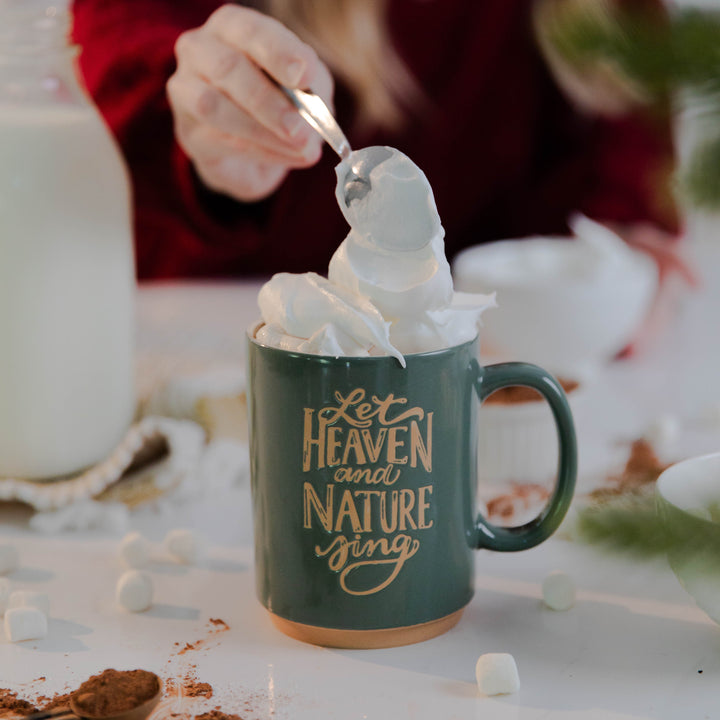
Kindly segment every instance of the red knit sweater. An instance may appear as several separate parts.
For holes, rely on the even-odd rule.
[[[432,110],[411,118],[401,136],[374,129],[354,134],[351,104],[343,88],[337,88],[338,117],[354,147],[375,144],[394,145],[414,160],[428,175],[446,233],[448,256],[466,246],[498,238],[565,232],[567,215],[578,209],[596,219],[629,222],[647,219],[674,230],[674,207],[667,202],[667,172],[673,159],[668,125],[639,117],[614,121],[592,119],[575,113],[556,88],[531,37],[529,0],[390,0],[390,24],[397,48],[432,102]],[[175,141],[164,85],[174,68],[173,44],[181,31],[201,25],[220,0],[75,0],[74,38],[82,47],[80,62],[86,84],[123,149],[133,180],[138,276],[144,278],[233,276],[284,271],[325,273],[330,256],[348,230],[334,200],[335,157],[328,147],[317,167],[293,171],[275,195],[260,203],[244,204],[205,189]]]

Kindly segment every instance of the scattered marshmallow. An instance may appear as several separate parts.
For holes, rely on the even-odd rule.
[[[510,694],[518,691],[520,687],[520,681],[517,667],[514,657],[508,653],[488,653],[480,656],[476,665],[476,677],[479,690],[486,695]]]
[[[177,561],[183,564],[193,565],[199,562],[203,557],[205,550],[205,544],[204,539],[190,529],[174,529],[169,531],[164,541],[164,546],[168,553]]]
[[[648,426],[644,435],[644,439],[648,441],[659,453],[672,449],[680,434],[680,422],[676,416],[667,413],[659,416]]]
[[[50,603],[49,594],[37,591],[24,591],[18,590],[12,592],[9,597],[8,604],[8,609],[24,607],[30,607],[38,609],[46,616],[50,616]]]
[[[128,567],[137,569],[146,567],[150,561],[152,547],[149,541],[137,532],[133,532],[126,535],[120,543],[119,552],[121,558]]]
[[[569,575],[561,571],[553,571],[543,580],[542,587],[543,600],[546,606],[554,610],[563,611],[570,609],[575,604],[576,594],[576,590],[574,581]]]
[[[21,642],[26,640],[39,639],[46,636],[48,628],[47,616],[40,610],[34,607],[16,607],[8,609],[5,613],[4,621],[5,635],[12,642]]]
[[[11,592],[11,585],[10,581],[6,578],[0,576],[0,617],[4,614],[8,607],[9,600]]]
[[[4,575],[13,571],[18,567],[19,561],[19,556],[17,548],[11,544],[3,543],[5,544],[0,544],[0,575]]]
[[[139,570],[128,570],[119,578],[116,588],[116,599],[119,606],[130,612],[143,612],[151,607],[153,599],[153,584],[150,576],[146,573]]]

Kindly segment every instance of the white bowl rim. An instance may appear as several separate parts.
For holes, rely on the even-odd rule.
[[[720,503],[720,452],[714,452],[703,455],[692,457],[675,463],[662,472],[657,481],[656,486],[657,491],[665,501],[682,511],[689,512],[706,506],[709,500],[716,500]],[[712,468],[715,472],[707,472],[707,468]],[[694,492],[685,492],[691,488]],[[697,502],[690,502],[694,498]]]
[[[574,246],[574,237],[570,235],[534,235],[526,237],[499,239],[466,247],[457,253],[452,262],[452,275],[462,281],[469,279],[485,283],[494,288],[503,290],[523,288],[527,290],[547,290],[548,276],[541,274],[524,278],[520,281],[513,279],[500,278],[485,268],[468,272],[461,266],[475,255],[490,257],[506,254],[514,257],[518,256],[523,244],[556,244],[560,247],[565,242],[572,253]],[[658,272],[656,263],[648,254],[628,245],[629,252],[626,257],[628,262],[623,265],[625,271],[633,273],[639,277],[642,273],[650,283],[656,283]],[[589,277],[578,275],[562,275],[562,280],[566,287],[586,287]],[[613,277],[617,272],[617,268],[613,266]],[[594,279],[598,279],[602,275],[596,274]],[[552,279],[558,279],[559,275],[554,275]]]

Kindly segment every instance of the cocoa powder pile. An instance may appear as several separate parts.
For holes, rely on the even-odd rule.
[[[0,718],[9,714],[16,715],[28,715],[38,710],[33,704],[26,700],[18,697],[16,693],[8,689],[0,689]]]
[[[134,709],[153,698],[160,690],[159,679],[152,673],[144,670],[118,671],[114,669],[107,669],[101,673],[90,678],[82,684],[74,694],[75,705],[82,714],[93,717],[110,716]]]

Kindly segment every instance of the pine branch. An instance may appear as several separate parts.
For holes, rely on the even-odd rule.
[[[652,102],[662,103],[669,97],[679,104],[689,94],[704,107],[708,115],[717,119],[718,129],[714,136],[703,140],[692,152],[688,168],[684,172],[680,184],[689,200],[698,207],[717,210],[720,206],[720,13],[698,9],[681,9],[665,17],[653,12],[639,14],[637,10],[620,10],[613,16],[600,14],[578,5],[568,5],[566,10],[545,29],[548,41],[566,62],[582,70],[598,62],[609,63],[643,90]]]
[[[640,14],[636,11],[621,11],[611,20],[599,20],[596,15],[583,12],[574,7],[568,9],[548,30],[548,37],[553,46],[568,63],[581,67],[600,61],[610,61],[617,65],[623,73],[638,83],[657,99],[668,92],[688,88],[707,96],[712,96],[720,92],[720,14],[696,9],[683,9],[663,21],[653,14]]]
[[[656,510],[652,495],[643,494],[622,497],[602,505],[583,508],[578,512],[573,533],[576,538],[589,544],[599,545],[609,550],[626,553],[639,558],[648,558],[665,554],[673,544],[673,540],[666,532]]]
[[[690,558],[703,557],[708,553],[720,562],[720,503],[709,505],[701,514],[708,523],[681,513],[663,517],[658,511],[655,494],[652,487],[646,491],[621,495],[598,504],[590,505],[579,510],[571,534],[575,539],[615,552],[624,553],[639,559],[648,559],[670,553],[674,558]]]
[[[682,185],[691,201],[699,207],[712,209],[720,207],[720,135],[710,140],[702,141],[699,146],[693,149],[689,164],[683,175]]]

